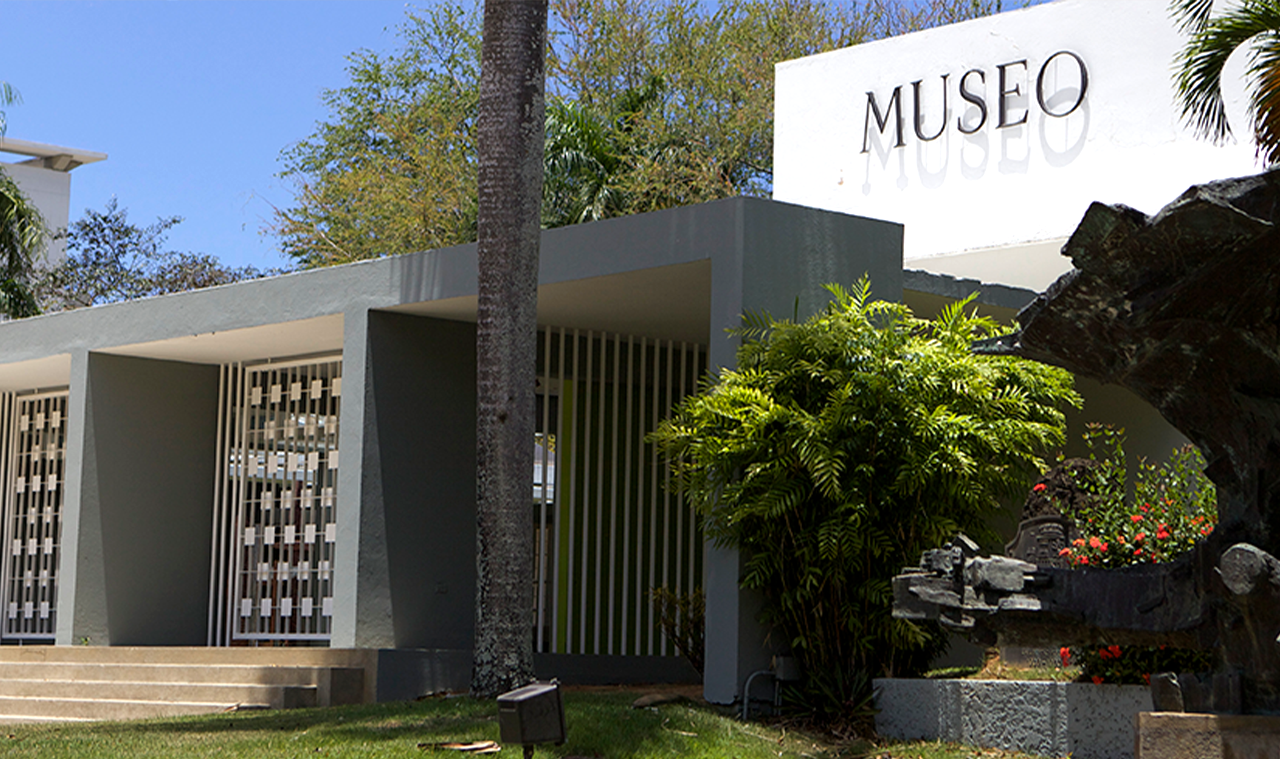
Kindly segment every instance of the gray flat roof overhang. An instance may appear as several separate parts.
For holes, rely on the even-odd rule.
[[[50,386],[69,375],[69,355],[78,350],[210,364],[337,351],[343,346],[344,316],[361,310],[384,309],[451,320],[474,321],[476,297],[475,248],[474,244],[277,276],[208,289],[39,316],[0,324],[0,389]],[[741,261],[743,217],[763,211],[801,216],[826,213],[759,199],[735,198],[707,204],[544,231],[540,261],[539,322],[548,326],[599,330],[694,342],[706,342],[711,320],[712,259]]]

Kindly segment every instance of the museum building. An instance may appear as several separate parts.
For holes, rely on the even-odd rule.
[[[707,591],[706,696],[723,704],[740,698],[745,677],[767,665],[770,652],[733,552],[705,542],[689,506],[669,488],[665,462],[644,438],[711,369],[734,365],[735,339],[725,333],[746,310],[809,314],[825,303],[824,284],[870,277],[876,298],[902,299],[924,316],[977,290],[981,309],[1007,320],[1071,265],[1058,253],[1091,201],[1122,202],[1152,214],[1194,183],[1258,171],[1251,144],[1216,146],[1196,139],[1178,123],[1169,71],[1181,39],[1161,0],[1059,0],[1053,3],[783,63],[776,68],[774,200],[742,198],[544,231],[540,273],[536,459],[530,478],[530,522],[536,549],[534,634],[539,674],[583,682],[676,680],[696,677],[655,623],[648,593],[656,587]],[[374,652],[369,697],[396,698],[467,686],[474,614],[476,250],[466,245],[0,324],[0,594],[0,643],[22,644],[353,649]],[[1123,390],[1081,381],[1088,419],[1125,425],[1137,452],[1164,453],[1181,438],[1148,407]]]

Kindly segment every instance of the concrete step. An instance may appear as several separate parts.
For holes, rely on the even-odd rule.
[[[378,651],[371,649],[336,649],[317,647],[221,647],[137,646],[93,646],[13,645],[0,647],[0,662],[54,662],[230,665],[235,664],[253,665],[350,667],[375,666]]]
[[[88,662],[0,662],[0,681],[12,679],[32,680],[102,681],[212,683],[238,683],[262,685],[314,685],[325,668],[319,667],[265,666],[245,665],[100,663]]]
[[[310,707],[317,705],[317,687],[313,685],[269,685],[234,683],[139,682],[111,680],[7,679],[0,679],[0,698],[76,699],[118,701],[150,701],[231,704],[244,704],[276,709]]]
[[[291,708],[367,702],[370,698],[377,652],[350,650],[266,648],[233,648],[0,646],[0,723],[86,719],[130,719],[220,712],[236,708]]]
[[[29,724],[49,724],[79,722],[91,722],[95,720],[84,718],[32,716],[29,715],[25,716],[0,714],[0,725]]]
[[[39,719],[45,721],[92,720],[122,720],[218,713],[236,708],[237,704],[201,702],[171,702],[151,700],[114,700],[87,698],[51,698],[8,696],[0,696],[0,714],[22,719]]]

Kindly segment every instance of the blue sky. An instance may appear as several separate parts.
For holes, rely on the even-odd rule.
[[[324,114],[320,91],[344,85],[346,56],[361,48],[384,51],[396,46],[395,28],[404,17],[405,2],[393,0],[298,2],[36,2],[6,0],[0,5],[0,78],[19,89],[24,103],[7,109],[9,137],[108,153],[108,160],[75,169],[72,175],[71,219],[78,219],[86,208],[101,209],[114,194],[136,223],[149,223],[159,216],[181,215],[186,220],[170,232],[169,248],[213,254],[233,265],[283,266],[273,237],[260,234],[275,205],[290,203],[288,184],[276,178],[280,150],[310,134]]]

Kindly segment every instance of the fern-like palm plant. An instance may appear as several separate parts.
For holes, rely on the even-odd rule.
[[[48,237],[48,230],[42,215],[10,177],[0,169],[0,314],[15,318],[31,316],[39,313],[39,308],[29,285],[36,259],[43,253]]]
[[[974,536],[990,535],[987,523],[1005,497],[1021,495],[1044,466],[1041,456],[1064,439],[1064,408],[1081,402],[1066,371],[1025,360],[971,354],[970,342],[997,332],[997,324],[970,312],[968,299],[946,309],[935,321],[916,319],[905,305],[871,300],[865,278],[850,291],[831,285],[833,299],[825,310],[800,324],[759,315],[747,317],[736,370],[724,370],[698,394],[687,399],[652,436],[675,460],[675,482],[705,516],[709,536],[739,550],[744,562],[743,586],[761,591],[773,639],[790,647],[807,671],[806,701],[836,717],[856,703],[870,676],[908,674],[924,666],[938,649],[939,631],[891,617],[891,577],[960,530]]]
[[[1212,15],[1213,0],[1172,0],[1171,11],[1190,38],[1175,62],[1177,91],[1184,119],[1194,127],[1199,135],[1220,143],[1231,137],[1232,132],[1226,116],[1221,89],[1223,70],[1231,53],[1245,45],[1249,51],[1249,114],[1259,156],[1269,165],[1280,163],[1280,0],[1243,0],[1216,17]]]

